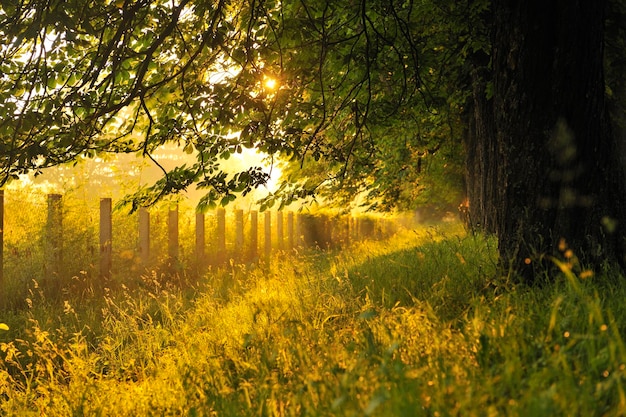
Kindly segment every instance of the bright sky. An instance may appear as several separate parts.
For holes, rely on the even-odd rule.
[[[46,169],[43,174],[35,178],[31,175],[24,175],[20,177],[20,181],[13,182],[8,188],[22,188],[29,187],[46,194],[51,193],[64,193],[84,187],[92,197],[107,197],[120,198],[124,195],[134,191],[138,183],[145,185],[152,184],[162,176],[162,171],[148,160],[125,154],[113,156],[106,160],[99,158],[85,160],[75,166],[68,165]],[[271,179],[267,185],[256,190],[244,199],[236,201],[232,205],[246,208],[270,192],[275,191],[282,172],[276,163],[271,167],[266,155],[253,150],[244,148],[241,154],[234,154],[227,161],[223,161],[223,167],[226,172],[236,172],[252,166],[262,166],[269,174],[271,170]],[[189,165],[195,163],[195,155],[186,154],[180,148],[170,145],[153,155],[167,170],[185,164]],[[192,185],[186,195],[191,204],[196,204],[199,198],[205,194],[205,190],[198,190]]]

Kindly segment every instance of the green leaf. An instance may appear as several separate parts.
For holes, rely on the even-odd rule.
[[[47,87],[51,89],[52,89],[56,88],[57,84],[56,79],[53,77],[49,77],[47,81]]]
[[[193,144],[189,142],[190,143],[187,143],[183,149],[183,151],[187,154],[191,154],[194,152],[194,148]]]

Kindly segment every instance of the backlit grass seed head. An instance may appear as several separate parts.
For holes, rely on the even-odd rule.
[[[66,299],[64,302],[64,306],[63,311],[64,309],[64,314],[75,314],[75,310],[74,309]]]

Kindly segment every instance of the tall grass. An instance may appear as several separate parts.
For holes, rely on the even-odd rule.
[[[29,305],[5,314],[10,330],[0,333],[0,409],[4,415],[66,415],[339,416],[616,416],[626,414],[625,378],[626,350],[623,340],[626,318],[624,277],[611,271],[587,271],[568,250],[555,263],[561,270],[552,283],[541,288],[518,287],[496,278],[496,251],[493,239],[477,235],[466,236],[458,224],[411,229],[385,242],[362,242],[340,252],[310,252],[278,257],[270,269],[234,264],[209,274],[190,289],[152,271],[86,298],[68,290],[55,300],[33,292]]]

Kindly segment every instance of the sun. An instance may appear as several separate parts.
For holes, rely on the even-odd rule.
[[[274,78],[267,76],[265,76],[263,82],[264,87],[266,90],[273,91],[277,89],[278,87],[278,81]]]

